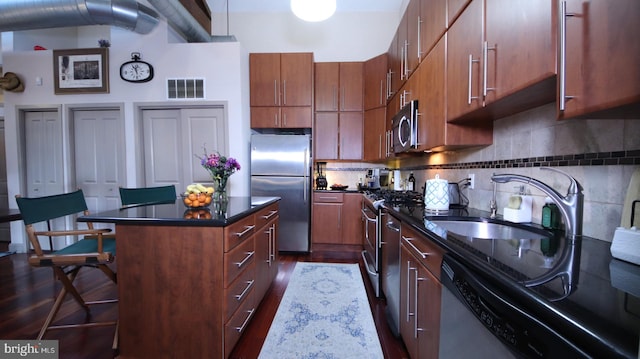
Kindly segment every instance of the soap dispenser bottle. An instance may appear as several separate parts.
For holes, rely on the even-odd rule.
[[[544,228],[551,229],[559,229],[559,210],[557,206],[550,197],[545,197],[545,204],[542,209],[541,224]]]

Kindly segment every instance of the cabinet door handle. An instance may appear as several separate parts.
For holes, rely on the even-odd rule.
[[[285,105],[287,104],[287,100],[286,85],[286,80],[283,80],[283,105]]]
[[[426,252],[422,252],[411,242],[415,239],[413,238],[406,237],[402,235],[402,240],[403,240],[415,251],[424,259],[426,259],[431,253]]]
[[[269,254],[270,260],[270,265],[274,263],[276,258],[276,250],[277,252],[276,243],[276,226],[277,225],[273,224],[270,229],[271,233],[270,240],[270,245],[271,249]]]
[[[389,221],[386,223],[386,227],[396,232],[400,232],[400,228],[395,226],[393,221]]]
[[[240,262],[236,262],[233,264],[236,264],[238,268],[242,267],[245,263],[251,259],[255,252],[256,251],[252,251],[250,252],[246,252],[247,256]]]
[[[496,89],[494,88],[488,88],[487,82],[488,82],[487,78],[488,68],[488,51],[491,50],[496,50],[496,46],[490,47],[488,46],[488,42],[484,40],[483,47],[483,97],[486,98],[488,91],[492,91]]]
[[[245,328],[245,327],[248,323],[252,317],[253,314],[255,310],[255,308],[248,311],[247,310],[248,315],[243,323],[240,327],[235,327],[235,328],[240,334]]]
[[[241,237],[248,233],[249,232],[254,229],[255,225],[250,225],[252,226],[245,226],[245,230],[241,232],[237,232],[234,234],[238,237]]]
[[[278,81],[276,80],[274,80],[274,105],[279,105],[278,100],[279,91],[278,90]]]
[[[269,212],[269,214],[261,216],[261,218],[266,219],[264,220],[268,220],[273,216],[279,212],[277,210],[273,210]]]
[[[417,21],[417,55],[418,61],[419,63],[422,54],[421,43],[421,26],[423,22],[420,16],[418,16]]]
[[[418,276],[418,269],[414,268],[415,273],[414,288],[414,338],[416,338],[417,340],[419,330],[420,331],[424,331],[424,329],[418,327],[418,320],[419,316],[418,309],[418,282],[426,279]]]
[[[574,98],[574,96],[567,96],[566,93],[566,33],[567,17],[575,16],[575,13],[567,13],[566,6],[566,1],[560,1],[559,18],[559,41],[560,45],[559,71],[559,111],[564,111],[566,107],[566,100]]]
[[[406,299],[406,322],[410,322],[410,317],[412,314],[410,311],[410,277],[412,269],[410,261],[407,261],[406,284],[406,288],[407,288],[405,297]]]
[[[468,104],[470,105],[472,101],[477,99],[480,97],[473,97],[472,94],[472,65],[473,63],[477,63],[481,60],[474,60],[472,54],[469,54],[468,67]]]
[[[247,285],[241,294],[235,295],[235,297],[237,301],[241,301],[242,299],[245,295],[250,289],[253,285],[254,284],[254,280],[251,280],[246,282]]]

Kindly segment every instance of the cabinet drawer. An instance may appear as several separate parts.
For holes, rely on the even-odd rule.
[[[444,251],[439,246],[432,242],[426,237],[417,233],[417,232],[405,224],[402,224],[401,229],[401,242],[423,265],[427,267],[436,278],[440,279],[440,268]]]
[[[225,314],[224,319],[225,323],[230,318],[240,305],[252,295],[256,282],[255,261],[253,261],[246,270],[239,275],[236,280],[232,282],[228,288],[224,290],[225,294]]]
[[[225,325],[224,332],[224,358],[228,358],[238,340],[248,325],[255,312],[256,307],[253,293],[256,292],[252,290],[246,300],[243,301],[237,311]]]
[[[243,242],[228,253],[225,253],[224,258],[224,277],[225,289],[247,268],[252,265],[255,261],[254,240],[252,239]]]
[[[275,203],[257,213],[255,219],[256,225],[256,229],[259,229],[265,226],[271,220],[278,216],[279,210],[278,203]]]
[[[328,192],[324,193],[314,192],[313,197],[314,204],[315,203],[319,202],[328,203],[342,203],[344,198],[344,194],[342,193]]]
[[[255,228],[255,218],[254,214],[242,219],[237,222],[225,227],[224,232],[225,236],[224,251],[227,252],[252,235],[253,235]]]

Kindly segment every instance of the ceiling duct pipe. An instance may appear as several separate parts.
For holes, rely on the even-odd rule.
[[[188,42],[214,42],[212,35],[200,25],[197,21],[181,3],[177,0],[147,0],[160,13],[167,18],[167,22],[174,27],[175,30],[181,33]]]
[[[63,27],[94,25],[111,25],[123,28],[142,34],[147,34],[155,28],[159,21],[159,15],[152,9],[133,0],[2,0],[0,4],[0,32]]]

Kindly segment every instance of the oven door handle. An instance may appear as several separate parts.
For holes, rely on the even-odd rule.
[[[371,271],[369,267],[369,263],[366,257],[365,251],[362,251],[361,254],[362,257],[364,262],[364,266],[366,270],[369,274],[370,275],[377,277],[378,275],[378,273],[374,271]]]

